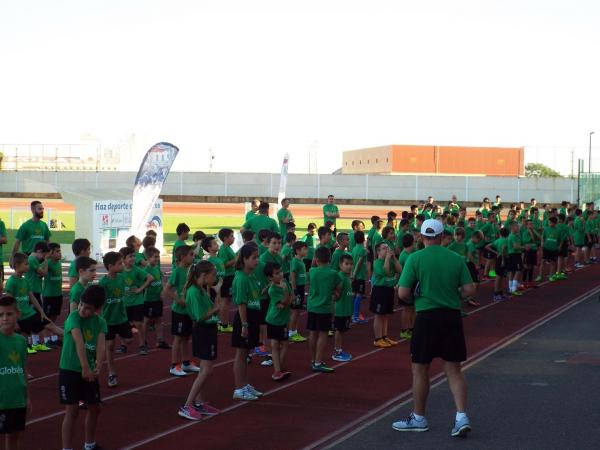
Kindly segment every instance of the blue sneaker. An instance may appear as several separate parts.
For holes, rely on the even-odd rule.
[[[332,355],[332,360],[339,362],[347,362],[352,360],[352,355],[349,354],[343,351],[335,351]]]
[[[462,419],[455,421],[455,424],[451,432],[451,437],[466,437],[471,430],[470,422],[467,416],[465,416]]]
[[[424,417],[422,420],[418,420],[414,417],[414,413],[411,413],[406,420],[401,420],[393,423],[392,428],[397,431],[425,432],[429,430],[427,421]]]

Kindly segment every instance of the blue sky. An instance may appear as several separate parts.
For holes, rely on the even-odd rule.
[[[587,158],[588,132],[596,129],[600,140],[600,95],[598,91],[600,34],[598,2],[586,1],[309,1],[300,2],[268,1],[23,1],[4,0],[0,7],[0,53],[2,60],[0,91],[0,143],[51,142],[77,142],[83,133],[92,133],[107,145],[135,132],[137,150],[127,158],[134,167],[147,147],[158,141],[171,141],[182,149],[174,169],[207,170],[209,147],[215,152],[215,171],[278,171],[284,152],[290,152],[290,172],[307,172],[309,148],[317,148],[320,172],[330,172],[340,167],[342,150],[389,144],[528,146],[528,160],[539,160],[568,173],[572,154]]]

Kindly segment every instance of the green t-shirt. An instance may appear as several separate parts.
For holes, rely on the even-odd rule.
[[[236,255],[231,246],[227,245],[222,245],[216,255],[220,258],[224,265],[230,261],[236,259]],[[225,268],[225,276],[231,276],[235,275],[235,264]]]
[[[248,309],[260,310],[260,303],[259,286],[254,274],[247,274],[241,270],[237,270],[232,283],[232,294],[233,302],[237,305],[246,304]]]
[[[270,231],[279,233],[280,229],[278,224],[275,220],[268,216],[263,214],[258,214],[246,221],[242,226],[245,230],[249,230],[255,232],[255,239],[258,243],[259,237],[259,232],[265,229]]]
[[[174,243],[173,245],[172,252],[172,266],[175,267],[176,267],[176,250],[177,248],[188,244],[186,243],[188,242],[177,239]]]
[[[48,274],[44,277],[43,284],[42,295],[45,297],[57,297],[62,295],[62,266],[60,261],[56,261],[49,259],[48,262]]]
[[[259,299],[263,300],[268,298],[268,291],[269,281],[267,277],[264,272],[264,270],[266,263],[261,260],[260,259],[253,273],[258,287]],[[270,255],[267,251],[264,255]],[[268,259],[268,261],[272,261],[272,259]]]
[[[287,328],[290,318],[290,304],[281,309],[278,308],[278,304],[284,300],[286,291],[291,297],[292,293],[291,288],[287,282],[286,283],[285,291],[281,286],[270,284],[268,291],[270,301],[266,318],[266,322],[271,325],[278,326],[283,326]]]
[[[99,285],[104,288],[106,296],[105,304],[103,306],[101,315],[106,321],[107,325],[119,325],[128,322],[128,318],[124,301],[125,295],[125,284],[123,279],[119,274],[115,278],[111,278],[107,275],[99,280]]]
[[[212,263],[215,267],[216,268],[217,282],[225,276],[225,267],[223,261],[217,256],[210,256],[207,260]]]
[[[401,267],[403,269],[406,263],[406,262],[411,254],[412,254],[416,251],[413,246],[413,249],[409,252],[405,250],[403,250],[399,256],[398,260]]]
[[[390,257],[389,264],[389,269],[387,273],[384,267],[385,259],[379,258],[374,260],[373,265],[373,286],[382,286],[391,287],[395,286],[398,278],[398,274],[395,269],[394,259]]]
[[[30,287],[26,279],[22,277],[16,277],[15,275],[11,275],[8,279],[4,288],[4,292],[10,294],[15,298],[20,315],[19,320],[24,320],[36,314],[36,312],[29,300]]]
[[[287,224],[282,221],[287,218],[290,221],[287,223],[295,221],[294,220],[293,215],[289,209],[280,208],[277,213],[279,227],[280,229],[280,233],[284,239],[287,233]]]
[[[337,205],[333,204],[326,204],[323,206],[323,210],[324,222],[331,221],[334,225],[335,227],[336,223],[336,218],[334,217],[327,217],[327,213],[334,213],[339,214],[339,210]]]
[[[201,289],[194,285],[191,285],[186,291],[185,297],[187,314],[189,315],[194,322],[197,322],[203,325],[216,325],[219,321],[218,315],[214,314],[205,319],[205,317],[214,306],[214,305],[209,295],[205,290]]]
[[[468,252],[466,243],[464,241],[462,242],[453,241],[448,247],[449,250],[454,252],[460,255],[463,259],[467,260],[467,252]]]
[[[51,234],[47,225],[43,220],[36,221],[29,219],[20,226],[15,237],[21,242],[21,250],[23,253],[30,254],[33,250],[36,243],[49,241]]]
[[[525,226],[521,230],[521,241],[524,248],[525,249],[529,248],[531,250],[537,250],[539,243],[539,238],[534,228],[530,232]]]
[[[31,255],[28,258],[29,265],[29,269],[24,275],[24,277],[27,281],[29,285],[30,290],[35,293],[42,293],[42,288],[43,278],[37,271],[44,261],[39,261],[35,256]]]
[[[259,261],[263,264],[262,268],[264,271],[264,266],[269,262],[276,263],[283,267],[283,263],[282,256],[279,254],[272,254],[271,252],[267,251],[266,252],[261,255],[260,254]]]
[[[549,227],[545,227],[542,236],[543,244],[543,248],[552,251],[558,251],[561,241],[561,235],[560,231],[556,226],[552,227],[548,226]]]
[[[465,233],[465,242],[469,242],[474,232],[477,231],[476,228],[472,228],[468,226],[467,225],[464,229]]]
[[[468,240],[466,246],[467,244],[467,257],[468,261],[474,260],[473,261],[473,263],[477,266],[479,263],[479,252],[478,247],[472,240]]]
[[[125,287],[125,294],[124,298],[125,306],[128,307],[140,305],[144,303],[144,292],[134,293],[133,290],[139,288],[146,282],[147,274],[145,270],[134,265],[130,270],[124,269],[119,275],[123,280]]]
[[[249,221],[249,220],[257,215],[257,212],[252,210],[249,210],[245,215],[245,222]]]
[[[351,255],[348,251],[337,248],[332,254],[330,262],[330,268],[336,271],[340,271],[339,263],[340,265],[340,259],[342,255]]]
[[[573,241],[574,245],[578,246],[582,246],[586,243],[585,228],[585,222],[581,218],[575,217],[573,224],[574,233],[573,234]]]
[[[167,283],[171,286],[175,288],[177,297],[182,296],[183,290],[186,282],[189,269],[188,267],[183,267],[177,266],[172,272]],[[186,315],[187,314],[187,310],[185,305],[179,305],[174,299],[171,308],[173,312]]]
[[[307,301],[307,308],[308,312],[323,314],[331,314],[333,311],[333,294],[336,288],[340,285],[340,281],[338,273],[327,266],[318,266],[310,269],[309,273],[310,283],[310,290]]]
[[[146,256],[142,253],[140,252],[136,252],[134,255],[134,265],[138,267],[143,268],[142,262],[147,260]]]
[[[559,223],[555,226],[559,230],[560,240],[560,244],[561,244],[569,239],[570,235],[569,226],[563,223]]]
[[[367,273],[367,252],[366,248],[362,245],[356,245],[352,251],[353,263],[353,272],[355,280],[365,280]],[[356,268],[360,260],[361,262],[360,267]]]
[[[193,247],[194,255],[193,264],[196,264],[203,260],[204,255],[204,251],[201,246],[199,241],[196,245],[196,243],[191,247]]]
[[[163,278],[162,272],[159,264],[153,266],[149,264],[144,268],[145,274],[150,274],[154,279],[146,289],[144,293],[144,302],[153,302],[161,300],[160,296],[163,288],[162,282]]]
[[[354,234],[355,233],[354,230],[350,230],[348,234],[349,239],[348,248],[348,249],[351,253],[356,244]]]
[[[499,238],[493,241],[490,245],[497,253],[498,257],[499,256],[505,257],[507,254],[507,238],[501,237],[499,237]]]
[[[70,303],[72,303],[79,304],[82,293],[85,291],[86,287],[85,287],[81,284],[79,280],[70,288],[69,299]]]
[[[77,256],[75,259],[70,262],[68,273],[68,277],[71,278],[79,278],[79,275],[76,269],[76,262]]]
[[[287,244],[285,244],[282,249],[281,251],[282,265],[282,273],[285,274],[289,274],[290,272],[291,260],[294,259],[293,251],[291,246]]]
[[[482,226],[481,230],[484,236],[485,243],[489,243],[495,240],[498,236],[498,230],[495,224],[491,222],[487,222]]]
[[[27,407],[27,383],[26,379],[25,366],[27,358],[27,342],[25,338],[18,334],[6,335],[0,332],[0,410],[23,408]]]
[[[403,269],[398,285],[402,287],[415,290],[415,307],[417,312],[438,308],[461,309],[461,299],[458,289],[464,285],[471,284],[472,280],[464,260],[457,254],[452,252],[446,248],[436,245],[425,248],[411,256],[407,261]]]
[[[297,258],[292,258],[290,266],[290,273],[295,273],[296,279],[296,286],[304,286],[306,283],[306,266],[302,260]]]
[[[353,315],[354,301],[354,296],[352,291],[351,280],[348,274],[342,272],[338,272],[339,277],[341,285],[341,292],[340,296],[335,303],[335,317],[349,317]]]
[[[383,239],[379,232],[376,231],[371,238],[368,243],[370,247],[374,254],[376,253],[376,249],[377,245],[381,242],[383,242]]]
[[[0,238],[5,237],[7,237],[6,227],[4,222],[0,219]],[[5,244],[0,244],[0,264],[4,263],[3,262],[3,245]]]
[[[510,233],[507,239],[507,252],[509,255],[512,254],[518,254],[522,253],[522,248],[521,235],[520,233],[514,234],[516,233]]]
[[[78,311],[73,311],[68,316],[64,324],[64,332],[63,343],[60,357],[59,368],[76,372],[82,372],[82,367],[78,356],[76,346],[72,334],[72,329],[79,329],[81,332],[86,353],[88,364],[91,370],[95,370],[96,358],[96,352],[98,336],[102,333],[107,334],[107,323],[105,319],[95,314],[90,317],[85,319],[80,316]]]
[[[312,260],[314,257],[315,247],[314,240],[314,236],[312,235],[306,234],[302,239],[302,241],[306,243],[308,248],[308,252],[306,257],[305,258],[305,259],[313,261]]]

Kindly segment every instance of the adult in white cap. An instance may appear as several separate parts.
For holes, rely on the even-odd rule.
[[[429,368],[433,358],[440,357],[444,362],[444,368],[457,410],[454,427],[451,432],[451,436],[464,436],[472,429],[466,413],[467,393],[466,382],[461,370],[461,362],[466,361],[466,348],[461,316],[461,296],[465,298],[475,294],[475,287],[463,258],[457,254],[441,246],[441,239],[444,226],[439,220],[429,219],[424,221],[421,227],[425,248],[412,254],[405,263],[398,285],[398,294],[400,299],[407,300],[414,296],[416,316],[411,345],[414,409],[408,418],[394,423],[393,428],[399,431],[428,431],[428,426],[425,411],[429,387]]]

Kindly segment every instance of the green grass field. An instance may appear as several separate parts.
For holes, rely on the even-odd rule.
[[[227,227],[238,231],[243,222],[243,217],[217,217],[201,215],[186,215],[170,214],[164,216],[164,239],[165,247],[168,254],[176,238],[175,229],[179,223],[187,223],[191,230],[190,237],[196,230],[202,230],[208,235],[216,235],[221,228]],[[62,213],[52,218],[59,218],[64,224],[67,229],[60,231],[52,230],[52,241],[64,244],[71,244],[75,237],[75,220],[74,213]],[[17,229],[9,229],[8,211],[0,211],[0,216],[5,222],[7,228],[8,244],[2,246],[3,261],[8,261]],[[297,229],[297,236],[301,237],[305,234],[308,223],[313,222],[320,226],[321,217],[313,218],[300,218],[296,221]],[[13,219],[15,225],[21,223],[18,219],[28,220],[30,216],[30,212],[14,212]],[[350,229],[351,219],[343,219],[338,221],[338,231],[346,231]]]

